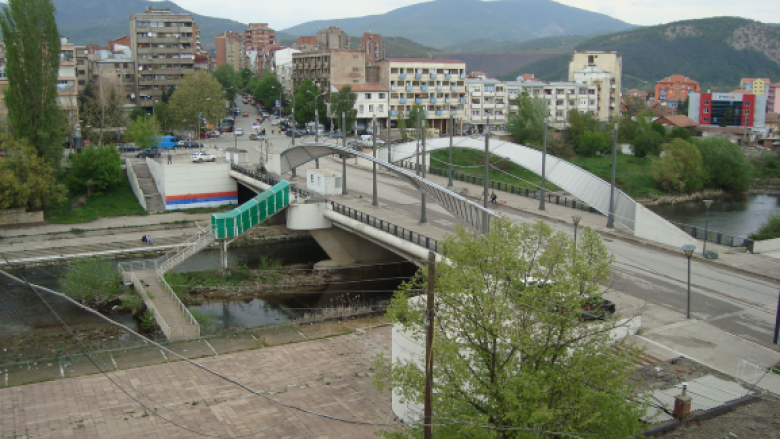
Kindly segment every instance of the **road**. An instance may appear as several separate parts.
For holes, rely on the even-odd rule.
[[[760,345],[778,350],[771,342],[780,283],[720,266],[693,260],[691,270],[691,313],[693,318],[709,323],[724,331]],[[626,293],[639,300],[677,312],[685,312],[687,293],[687,258],[680,252],[672,252],[662,248],[638,244],[631,240],[609,238],[604,241],[615,258],[612,279],[608,289]],[[420,217],[420,194],[405,182],[387,173],[380,173],[378,177],[378,194],[380,203],[397,212],[406,212],[410,218]],[[249,112],[250,118],[238,117],[236,126],[244,128],[245,136],[236,138],[231,133],[213,141],[220,147],[236,145],[248,151],[248,162],[259,163],[260,142],[247,140],[256,112],[252,107],[238,103],[241,109]],[[370,171],[348,166],[347,186],[351,195],[370,199],[372,192],[372,175]],[[430,224],[452,232],[458,220],[430,200],[427,204],[427,216]],[[496,209],[516,223],[536,221],[540,218],[532,213],[501,206]],[[268,135],[269,141],[273,145],[272,152],[281,152],[291,144],[290,138],[279,135]],[[583,214],[582,226],[602,226],[603,217]],[[341,162],[323,158],[320,162],[321,167],[341,171]],[[574,228],[570,223],[552,222],[554,228],[572,233]],[[263,126],[270,133],[270,125],[267,121]],[[312,162],[302,168],[315,166]],[[302,169],[297,175],[306,175]],[[779,260],[777,273],[780,273]]]

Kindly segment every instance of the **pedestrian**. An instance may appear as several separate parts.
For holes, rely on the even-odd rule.
[[[172,163],[172,154],[170,153],[168,153],[168,164],[171,165]]]
[[[497,204],[496,199],[497,201],[497,196],[493,190],[490,196],[490,200],[493,204]]]

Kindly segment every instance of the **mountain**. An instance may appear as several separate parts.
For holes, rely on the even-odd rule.
[[[659,80],[673,74],[688,76],[703,85],[727,85],[735,88],[743,77],[762,77],[777,78],[780,71],[780,28],[755,21],[736,17],[718,17],[703,19],[682,21],[599,36],[576,45],[576,50],[609,50],[621,52],[623,59],[623,83],[627,88],[655,83]],[[538,77],[549,80],[566,79],[570,55],[563,55],[527,65],[506,74],[505,78],[514,78],[520,73],[533,73]]]
[[[550,0],[498,0],[492,1],[470,0],[436,0],[395,9],[384,14],[334,20],[316,20],[283,30],[287,33],[300,36],[313,35],[319,30],[336,24],[350,35],[362,35],[363,31],[389,36],[401,36],[427,46],[440,48],[457,43],[480,39],[489,39],[507,41],[522,41],[549,36],[586,34],[598,31],[607,32],[629,29],[631,25],[605,15],[563,5]]]
[[[508,52],[526,50],[573,50],[575,46],[591,38],[593,36],[577,35],[547,37],[525,41],[518,42],[498,41],[490,39],[481,39],[459,43],[445,47],[443,50],[448,53],[459,52]]]
[[[426,58],[431,57],[440,52],[439,50],[429,47],[427,47],[403,37],[383,37],[382,40],[385,41],[386,49],[386,57],[391,58]]]
[[[103,45],[109,40],[129,34],[129,16],[136,13],[143,13],[148,7],[161,8],[170,8],[172,12],[192,14],[193,19],[200,29],[202,45],[213,52],[215,48],[215,36],[227,30],[243,32],[248,25],[231,20],[216,18],[195,14],[169,1],[124,0],[51,0],[57,11],[57,21],[60,34],[69,38],[71,42],[80,45]]]

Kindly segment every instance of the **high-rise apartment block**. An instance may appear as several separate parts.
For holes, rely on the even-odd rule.
[[[700,93],[700,87],[698,82],[682,75],[675,74],[658,81],[655,88],[655,92],[656,100],[660,103],[664,103],[664,101],[669,101],[672,108],[677,108],[676,102],[687,99],[690,93]]]
[[[619,53],[612,51],[575,51],[569,66],[569,80],[578,83],[596,86],[599,99],[598,106],[598,119],[602,121],[608,121],[611,117],[620,118],[620,102],[622,78],[622,57]]]
[[[218,65],[226,63],[232,66],[237,71],[241,69],[241,65],[243,41],[243,35],[237,32],[230,31],[226,31],[216,36],[216,64]]]
[[[257,71],[259,64],[257,58],[260,54],[263,47],[274,44],[276,40],[275,30],[270,28],[267,23],[250,23],[248,28],[244,31],[241,68],[249,68]]]
[[[316,36],[317,40],[317,50],[323,51],[328,50],[351,50],[351,43],[349,35],[339,27],[335,26],[331,26],[326,29],[322,29],[318,31]]]
[[[361,51],[337,50],[318,52],[298,53],[292,54],[292,77],[293,87],[297,89],[307,78],[318,84],[320,90],[328,91],[332,83],[346,84],[361,83],[365,81],[365,54]]]
[[[382,40],[381,35],[364,32],[363,37],[360,38],[359,43],[359,50],[363,50],[366,55],[366,63],[372,63],[385,58],[385,42]]]
[[[164,90],[179,83],[184,76],[193,72],[196,52],[194,26],[192,15],[173,13],[168,9],[157,9],[149,7],[144,13],[130,15],[130,37],[134,60],[137,66],[137,84],[138,92],[135,105],[145,108],[152,108]]]

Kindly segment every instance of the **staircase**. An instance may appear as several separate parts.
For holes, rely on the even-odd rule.
[[[146,210],[150,213],[156,213],[165,211],[165,205],[162,198],[157,189],[156,184],[146,163],[145,159],[130,159],[129,163],[137,179],[139,187],[143,192],[146,203]]]
[[[176,266],[209,245],[215,241],[215,234],[209,229],[205,229],[195,235],[186,241],[180,246],[160,257],[157,261],[157,269],[160,274],[163,274]]]

